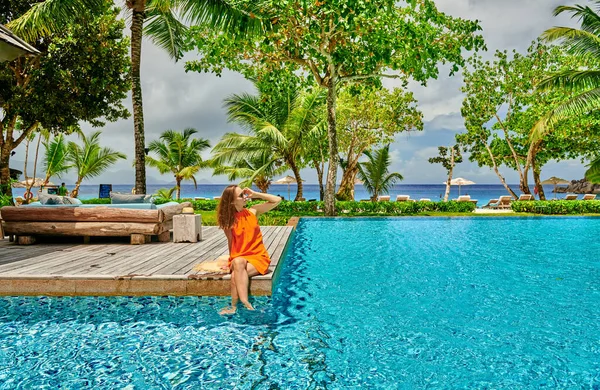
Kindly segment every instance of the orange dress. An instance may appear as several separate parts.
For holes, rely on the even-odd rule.
[[[231,230],[232,238],[232,243],[230,252],[229,263],[230,269],[232,260],[237,257],[242,257],[255,267],[260,274],[266,274],[271,261],[263,242],[262,234],[259,226],[257,217],[252,212],[247,209],[235,213],[235,223]]]

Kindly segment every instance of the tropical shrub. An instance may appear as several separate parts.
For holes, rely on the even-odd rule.
[[[512,210],[516,212],[525,212],[545,214],[565,215],[572,214],[593,214],[600,213],[600,200],[588,200],[584,201],[580,200],[569,201],[561,200],[552,200],[550,201],[515,201],[511,203]]]

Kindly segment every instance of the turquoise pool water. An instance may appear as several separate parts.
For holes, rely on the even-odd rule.
[[[600,384],[600,218],[385,218],[377,219],[302,219],[272,299],[256,299],[257,313],[243,311],[228,319],[216,313],[227,301],[222,298],[0,298],[0,389],[58,388],[181,389],[212,388],[266,389],[345,388],[579,388],[598,389]]]

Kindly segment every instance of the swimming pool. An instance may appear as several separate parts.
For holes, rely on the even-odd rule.
[[[372,388],[597,388],[600,384],[600,219],[588,218],[396,218],[324,219],[301,219],[272,299],[256,299],[257,313],[243,311],[231,318],[221,318],[216,311],[226,303],[225,298],[0,298],[0,389],[43,387],[156,389],[169,388],[356,388],[367,385]]]

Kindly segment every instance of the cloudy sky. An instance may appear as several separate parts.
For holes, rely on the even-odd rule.
[[[175,63],[164,53],[145,40],[142,55],[142,76],[146,139],[147,143],[156,138],[166,129],[182,130],[187,127],[195,127],[213,146],[225,132],[242,131],[237,126],[227,123],[225,112],[222,106],[223,99],[232,93],[253,92],[252,85],[238,74],[226,73],[220,78],[210,74],[185,73],[183,67],[185,59],[195,59],[196,53],[189,53],[182,61]],[[462,76],[447,77],[448,69],[442,69],[439,80],[431,80],[426,87],[411,85],[425,118],[425,128],[423,132],[400,135],[391,147],[393,159],[392,170],[399,172],[405,177],[404,184],[440,183],[445,180],[445,171],[441,166],[428,164],[427,159],[437,154],[437,146],[451,144],[456,133],[463,131],[463,121],[459,113],[463,98],[460,91]],[[525,52],[530,43],[546,29],[554,25],[566,25],[574,23],[566,17],[554,18],[551,11],[558,5],[575,3],[563,0],[436,0],[439,9],[453,16],[480,20],[488,50],[484,55],[490,57],[497,48]],[[128,155],[129,159],[117,164],[108,172],[86,184],[104,183],[127,184],[134,182],[133,157],[133,119],[106,124],[103,130],[102,138],[103,143]],[[581,179],[586,168],[578,161],[564,161],[559,163],[549,163],[542,172],[542,177],[556,176],[572,179]],[[468,178],[478,183],[499,184],[498,177],[488,168],[479,168],[476,164],[466,161],[457,166],[455,175]],[[211,171],[203,171],[196,176],[201,183],[227,183],[225,176],[212,176]],[[148,184],[165,184],[173,182],[170,177],[161,175],[153,169],[148,169]],[[13,160],[12,167],[21,169],[25,150],[21,146]],[[518,183],[517,172],[503,167],[502,172],[510,183]],[[316,174],[309,168],[301,172],[308,183],[317,183]],[[88,124],[82,124],[85,132],[95,131]],[[73,183],[75,178],[71,175],[65,178],[66,183]],[[131,103],[128,99],[125,103],[131,110]]]

